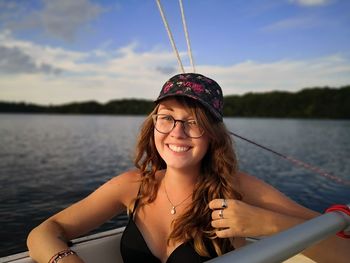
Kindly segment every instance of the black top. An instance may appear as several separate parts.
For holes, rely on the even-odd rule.
[[[139,229],[133,219],[134,213],[136,209],[139,199],[137,199],[135,203],[134,210],[130,214],[128,223],[122,235],[120,247],[122,256],[124,263],[135,263],[139,262],[154,263],[161,263],[160,259],[153,255]],[[212,246],[208,243],[207,249],[212,257],[203,257],[198,254],[195,250],[193,246],[193,242],[188,241],[188,242],[183,243],[176,248],[167,259],[166,263],[199,263],[204,262],[213,258],[217,256]]]

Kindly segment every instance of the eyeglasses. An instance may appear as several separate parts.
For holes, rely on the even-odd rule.
[[[155,128],[158,132],[165,134],[169,134],[175,127],[177,122],[179,122],[182,124],[184,132],[188,137],[193,138],[200,138],[204,133],[204,129],[198,124],[196,120],[175,120],[171,115],[161,114],[156,114],[152,116]]]

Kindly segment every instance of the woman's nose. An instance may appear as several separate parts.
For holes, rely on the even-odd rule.
[[[186,133],[184,131],[184,124],[182,122],[178,121],[177,122],[176,120],[175,125],[173,129],[170,134],[171,136],[179,138],[183,138],[187,137]]]

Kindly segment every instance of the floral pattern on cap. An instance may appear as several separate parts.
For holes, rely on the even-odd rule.
[[[176,75],[171,78],[164,84],[160,93],[158,97],[155,102],[158,102],[163,99],[168,97],[175,96],[183,96],[191,98],[199,102],[215,116],[218,120],[222,121],[223,113],[223,96],[221,88],[217,82],[203,75],[195,73],[185,73]]]

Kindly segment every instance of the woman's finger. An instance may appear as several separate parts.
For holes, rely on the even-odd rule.
[[[215,220],[211,221],[211,223],[212,227],[217,228],[229,228],[230,225],[228,220],[226,219],[223,219],[219,220]]]
[[[211,216],[214,221],[215,220],[222,219],[226,218],[227,220],[229,212],[230,211],[223,209],[217,209],[215,210],[211,213]]]
[[[228,207],[229,205],[230,200],[226,199],[213,199],[209,204],[209,208],[212,209],[218,209],[222,208],[224,209]]]
[[[222,238],[226,238],[233,237],[234,235],[234,234],[231,228],[226,228],[218,230],[216,232],[217,237]]]

